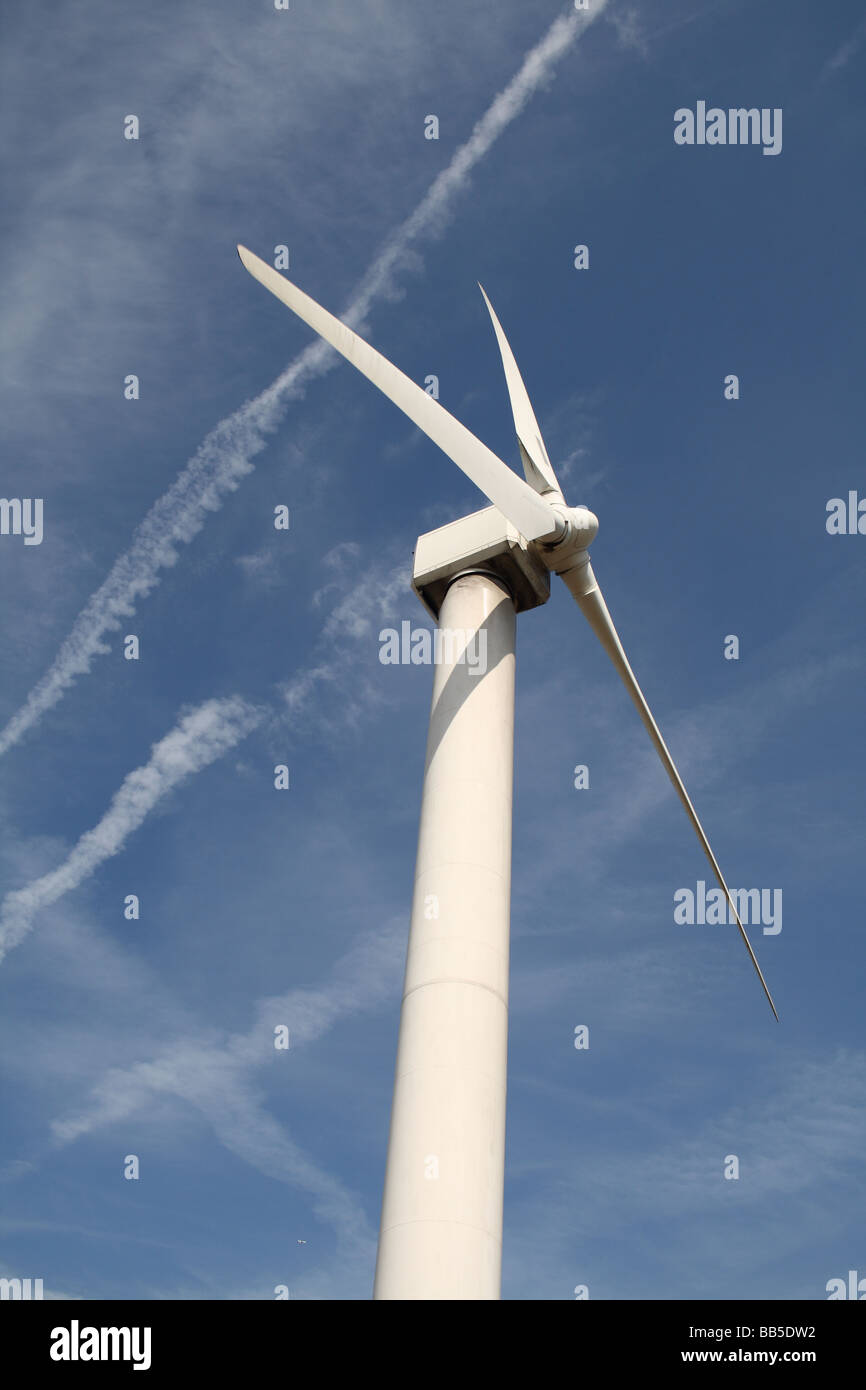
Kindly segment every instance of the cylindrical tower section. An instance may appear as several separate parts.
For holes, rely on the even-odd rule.
[[[515,608],[503,584],[485,573],[460,575],[450,586],[441,607],[418,848],[374,1297],[393,1300],[498,1299],[500,1295],[505,1129],[514,712]]]

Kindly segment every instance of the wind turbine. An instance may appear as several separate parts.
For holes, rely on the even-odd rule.
[[[564,500],[519,370],[498,318],[482,288],[501,354],[525,476],[523,480],[429,395],[350,329],[245,247],[237,248],[246,269],[385,394],[477,485],[493,505],[418,539],[412,585],[446,636],[457,634],[435,667],[413,900],[374,1294],[376,1299],[497,1299],[500,1294],[505,1118],[515,634],[515,614],[547,601],[551,571],[561,577],[620,674],[726,898],[776,1020],[775,1005],[716,858],[623,649],[589,560],[588,548],[599,528],[596,516],[584,506],[569,507]],[[485,634],[487,667],[479,679],[463,659],[470,639]]]

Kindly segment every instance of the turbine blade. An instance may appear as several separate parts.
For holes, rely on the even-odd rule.
[[[561,534],[564,524],[531,487],[419,386],[350,329],[284,277],[244,247],[238,246],[239,258],[250,273],[364,375],[454,461],[528,541]]]
[[[539,493],[553,491],[561,501],[564,497],[551,463],[523,381],[504,331],[483,286],[479,282],[479,287],[486,303],[493,325],[501,355],[524,472],[528,483]]]
[[[680,776],[628,661],[588,559],[586,564],[564,572],[561,576],[613,662],[634,703],[696,833],[717,880],[724,893],[776,1020],[778,1016],[772,997],[723,875]]]

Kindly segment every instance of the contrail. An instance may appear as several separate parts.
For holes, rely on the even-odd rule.
[[[398,998],[405,953],[405,922],[400,916],[361,936],[335,965],[331,977],[316,987],[296,987],[279,996],[258,1000],[253,1023],[246,1032],[227,1036],[217,1044],[212,1034],[178,1037],[159,1049],[151,1060],[107,1068],[91,1092],[91,1104],[82,1111],[51,1123],[52,1136],[58,1145],[69,1144],[103,1126],[112,1125],[140,1111],[162,1095],[173,1095],[198,1108],[213,1128],[218,1140],[231,1152],[261,1172],[309,1193],[316,1214],[335,1228],[339,1246],[375,1257],[375,1238],[369,1230],[361,1201],[297,1145],[283,1127],[265,1110],[253,1075],[273,1057],[273,1020],[285,1020],[291,1029],[292,1048],[313,1042],[346,1019],[377,1009],[383,1003]]]
[[[318,683],[338,681],[343,663],[340,657],[332,656],[296,674],[281,690],[282,703],[275,707],[265,703],[255,704],[239,696],[208,700],[183,714],[170,732],[152,747],[149,762],[127,774],[99,823],[82,836],[59,867],[0,900],[0,959],[30,931],[35,914],[78,886],[107,859],[116,855],[158,802],[183,781],[216,761],[268,718],[297,716],[305,707]],[[363,575],[360,585],[339,600],[325,622],[319,640],[332,646],[335,635],[346,641],[366,636],[372,617],[386,610],[394,595],[405,588],[405,571],[381,562]]]
[[[297,356],[271,385],[212,429],[166,493],[156,501],[134,533],[132,543],[82,609],[50,667],[0,733],[0,756],[14,746],[63,695],[79,676],[88,673],[94,658],[109,651],[105,638],[129,616],[160,580],[160,571],[177,563],[179,543],[188,544],[204,525],[208,513],[218,510],[224,499],[254,467],[252,460],[265,446],[267,436],[277,428],[292,397],[298,395],[305,384],[331,369],[340,358],[318,340]],[[414,240],[438,233],[450,218],[454,199],[465,187],[472,170],[524,108],[556,62],[605,8],[609,0],[593,0],[592,10],[561,15],[525,57],[519,71],[492,102],[467,139],[406,220],[393,233],[362,278],[341,317],[357,329],[374,303],[389,292]]]
[[[30,931],[35,914],[81,884],[100,864],[120,850],[131,833],[138,828],[155,805],[175,786],[213,762],[247,735],[264,717],[265,711],[238,697],[208,700],[184,716],[170,733],[153,746],[149,762],[127,774],[99,823],[81,837],[61,866],[22,888],[8,894],[0,907],[0,959]]]

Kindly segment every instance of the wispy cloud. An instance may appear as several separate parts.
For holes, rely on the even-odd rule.
[[[375,1241],[360,1200],[295,1143],[281,1124],[267,1112],[256,1090],[254,1072],[274,1060],[274,1024],[288,1025],[293,1049],[309,1045],[345,1018],[373,1010],[398,996],[405,946],[405,921],[395,920],[362,937],[335,965],[330,978],[316,987],[295,989],[258,1001],[253,1025],[246,1031],[219,1039],[212,1034],[180,1037],[147,1061],[122,1068],[109,1068],[92,1090],[92,1103],[75,1114],[53,1121],[51,1128],[56,1143],[68,1144],[99,1128],[119,1122],[152,1103],[158,1096],[173,1095],[197,1108],[211,1126],[219,1141],[231,1152],[263,1174],[303,1190],[312,1196],[314,1212],[337,1232],[340,1243],[371,1260]]]
[[[368,713],[386,701],[381,688],[357,660],[358,644],[368,642],[373,650],[377,622],[392,620],[397,607],[410,591],[406,562],[397,563],[388,553],[361,571],[356,558],[359,548],[350,542],[324,557],[331,571],[339,574],[339,580],[331,581],[313,595],[313,607],[320,607],[335,589],[340,592],[322,628],[316,663],[296,674],[281,687],[282,717],[288,717],[297,731],[302,716],[329,737],[358,726]],[[328,689],[339,695],[339,705],[333,713],[319,697]],[[351,559],[354,568],[348,570],[345,563]]]
[[[646,35],[637,10],[633,7],[629,7],[622,10],[614,9],[610,12],[609,19],[616,31],[618,40],[623,47],[637,51],[641,56],[646,57],[648,53],[648,45]]]
[[[263,703],[255,705],[239,696],[209,700],[182,716],[174,729],[154,746],[149,762],[127,774],[108,809],[97,825],[83,835],[59,867],[7,895],[0,905],[0,959],[29,932],[36,914],[76,887],[116,853],[162,799],[187,778],[220,758],[267,719],[297,719],[311,704],[312,696],[323,683],[344,686],[351,681],[351,698],[340,707],[344,723],[357,721],[360,710],[376,700],[371,690],[360,683],[351,653],[352,644],[369,636],[375,618],[391,613],[393,604],[406,593],[406,568],[382,559],[360,575],[345,572],[344,560],[357,557],[360,548],[348,542],[324,557],[329,571],[341,573],[336,588],[342,592],[324,623],[319,644],[324,650],[320,660],[299,672],[280,689],[283,702],[277,709]]]
[[[639,1098],[629,1126],[633,1141],[628,1149],[609,1150],[605,1125],[582,1124],[584,1143],[577,1171],[570,1145],[565,1157],[539,1164],[516,1157],[511,1180],[532,1172],[534,1195],[516,1208],[506,1251],[507,1282],[540,1297],[569,1297],[571,1285],[588,1279],[594,1297],[727,1297],[734,1286],[742,1297],[770,1297],[784,1261],[810,1241],[844,1230],[862,1187],[859,1161],[866,1135],[864,1100],[866,1061],[862,1053],[842,1050],[816,1058],[788,1056],[779,1074],[768,1065],[747,1089],[742,1102],[723,1106],[695,1130],[690,1121],[667,1117],[662,1137]],[[651,1266],[624,1272],[613,1251],[638,1227]],[[586,1101],[585,1092],[559,1086],[554,1097],[564,1114]],[[801,1297],[823,1297],[826,1279],[839,1271],[819,1266]],[[724,1180],[724,1158],[734,1153],[740,1161],[740,1180]],[[606,1100],[598,1100],[597,1115],[603,1114]],[[570,1284],[563,1281],[564,1270],[573,1273]]]
[[[209,434],[166,493],[152,507],[135,532],[131,548],[116,561],[105,581],[88,600],[50,667],[0,733],[0,756],[14,746],[90,667],[96,656],[107,653],[106,635],[117,629],[159,582],[161,571],[177,563],[179,544],[189,544],[206,523],[208,513],[216,511],[254,467],[252,460],[264,449],[268,436],[279,426],[290,400],[303,393],[306,384],[330,370],[340,358],[319,340],[303,351],[268,388],[222,421]],[[393,294],[398,274],[417,263],[414,245],[423,238],[438,235],[450,220],[458,194],[464,191],[473,170],[524,108],[558,61],[580,35],[606,8],[607,0],[597,0],[590,12],[561,14],[525,57],[516,75],[496,97],[409,217],[395,230],[368,269],[340,317],[355,328],[361,328],[374,303]]]
[[[824,64],[820,76],[820,80],[824,80],[845,67],[860,49],[866,39],[866,20],[863,20],[849,37]]]
[[[126,775],[106,814],[90,831],[84,833],[61,866],[6,896],[0,908],[0,960],[29,933],[36,914],[82,883],[102,862],[116,854],[159,801],[188,777],[212,763],[240,741],[261,721],[264,712],[238,697],[208,701],[183,716],[172,731],[153,746],[150,761]]]

